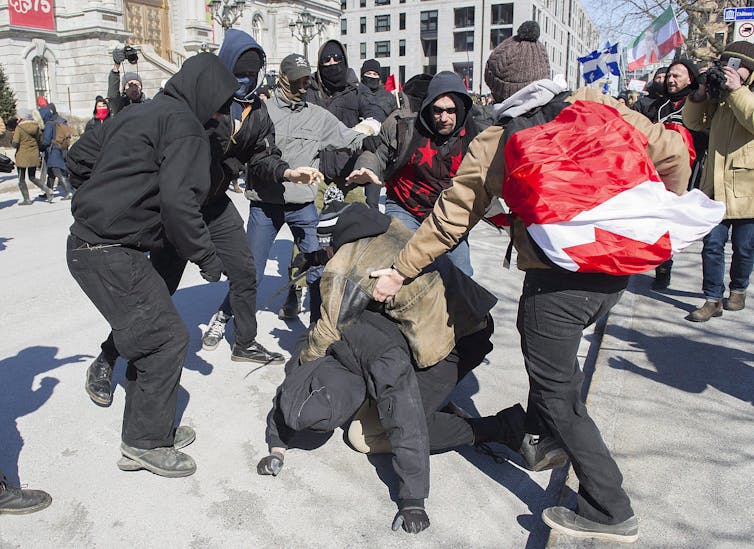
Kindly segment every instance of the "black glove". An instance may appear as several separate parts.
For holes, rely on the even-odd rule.
[[[220,280],[224,267],[222,261],[217,256],[213,254],[210,259],[203,262],[200,266],[200,274],[207,282],[216,282]]]
[[[284,463],[284,456],[278,453],[273,453],[260,460],[257,466],[257,471],[259,475],[273,476],[277,476],[283,467]]]
[[[372,135],[364,138],[362,142],[362,151],[369,151],[374,153],[382,142],[382,138],[378,135]]]
[[[126,59],[124,49],[120,48],[115,48],[112,55],[114,63],[119,65],[123,63]]]
[[[296,255],[291,262],[290,269],[295,269],[301,272],[310,268],[313,267],[325,265],[329,259],[326,250],[318,250],[314,252],[302,252]]]
[[[392,524],[392,530],[397,531],[401,526],[406,533],[416,534],[426,529],[430,526],[430,521],[423,507],[413,506],[407,506],[402,508],[397,514]]]

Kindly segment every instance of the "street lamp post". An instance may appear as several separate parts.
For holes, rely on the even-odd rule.
[[[225,31],[231,28],[243,14],[244,9],[246,4],[245,0],[210,0],[209,5],[210,10],[213,20],[220,24]]]
[[[291,20],[288,26],[293,37],[302,42],[304,50],[303,56],[308,60],[308,46],[311,41],[325,30],[328,22],[313,15],[309,11],[305,10],[300,13],[295,21]]]

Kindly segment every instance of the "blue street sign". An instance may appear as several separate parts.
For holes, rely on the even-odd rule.
[[[726,8],[724,11],[724,21],[728,22],[746,20],[754,20],[754,7],[740,7],[736,8]]]

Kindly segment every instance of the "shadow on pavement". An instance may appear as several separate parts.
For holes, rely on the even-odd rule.
[[[14,239],[12,238],[0,237],[0,251],[2,251],[6,249],[7,248],[6,243]],[[1,204],[3,203],[0,203],[0,208],[2,207]]]
[[[0,468],[5,474],[11,484],[19,485],[18,470],[18,460],[24,442],[17,425],[18,419],[38,411],[51,397],[60,379],[47,375],[38,381],[38,387],[34,389],[34,381],[37,376],[53,371],[63,365],[82,362],[91,357],[87,355],[73,355],[68,357],[56,358],[58,351],[57,347],[35,346],[20,350],[17,355],[0,360],[0,388],[2,388],[2,413],[0,413]]]
[[[742,401],[754,404],[754,369],[750,365],[754,360],[754,354],[733,347],[735,340],[731,339],[732,346],[724,346],[674,335],[662,336],[650,336],[637,331],[616,326],[611,328],[611,335],[645,352],[648,362],[654,366],[654,370],[642,367],[625,358],[619,357],[610,358],[608,362],[610,367],[625,370],[689,393],[701,393],[708,388],[714,388]]]

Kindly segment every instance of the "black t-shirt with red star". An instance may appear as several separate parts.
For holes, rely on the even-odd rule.
[[[409,146],[414,149],[408,161],[395,175],[386,181],[387,197],[394,201],[418,218],[423,219],[430,213],[441,192],[452,185],[452,181],[462,161],[466,129],[463,129],[446,144],[437,144],[430,138],[416,132]]]

